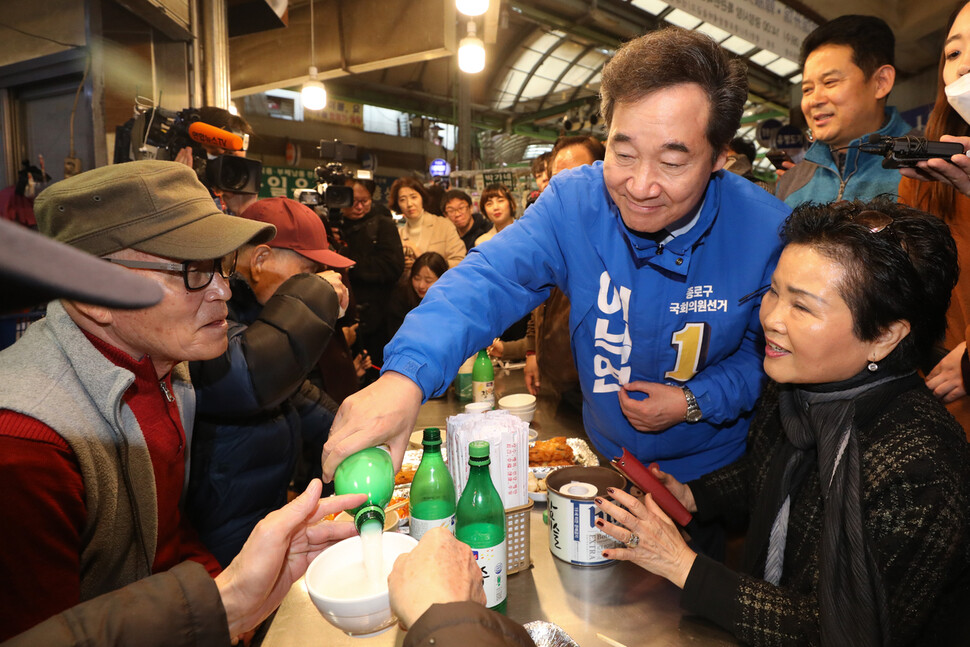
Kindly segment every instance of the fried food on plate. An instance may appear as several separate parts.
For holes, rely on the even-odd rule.
[[[530,467],[541,467],[566,466],[574,464],[574,456],[572,448],[567,443],[565,437],[556,437],[546,441],[538,441],[529,449],[529,463]]]

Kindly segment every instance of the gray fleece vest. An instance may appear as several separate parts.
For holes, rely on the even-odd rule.
[[[146,442],[130,408],[123,401],[124,393],[134,380],[134,374],[113,364],[92,345],[57,300],[48,305],[46,317],[30,326],[19,342],[0,353],[0,408],[13,410],[36,419],[51,427],[69,444],[81,468],[88,517],[81,536],[80,575],[81,600],[87,600],[150,575],[157,542],[157,501],[152,466]],[[189,447],[194,413],[194,394],[184,364],[173,370],[173,385]]]

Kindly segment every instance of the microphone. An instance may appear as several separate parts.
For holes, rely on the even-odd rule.
[[[188,126],[188,133],[191,139],[201,144],[218,148],[228,151],[239,151],[248,149],[248,134],[241,136],[235,134],[231,132],[197,120]]]

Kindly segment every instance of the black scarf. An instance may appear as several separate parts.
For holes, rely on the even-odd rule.
[[[774,457],[767,473],[764,489],[752,517],[744,558],[745,571],[778,584],[781,575],[788,522],[788,507],[807,475],[814,469],[819,470],[823,512],[818,591],[821,645],[848,645],[872,647],[888,644],[888,612],[881,580],[865,535],[862,516],[860,455],[856,429],[884,409],[894,396],[912,387],[919,378],[912,373],[901,374],[881,369],[875,372],[866,370],[844,382],[809,386],[779,385],[779,404],[781,422],[787,441]]]

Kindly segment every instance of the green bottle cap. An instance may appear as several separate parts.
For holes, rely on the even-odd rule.
[[[469,445],[469,458],[475,460],[480,461],[489,459],[489,445],[488,441],[478,440],[480,441],[472,441]]]
[[[441,445],[440,431],[438,428],[426,428],[423,433],[423,445]]]
[[[364,505],[356,514],[354,518],[355,526],[360,534],[363,530],[365,524],[376,524],[377,530],[383,530],[385,519],[385,513],[382,507],[375,505]]]

